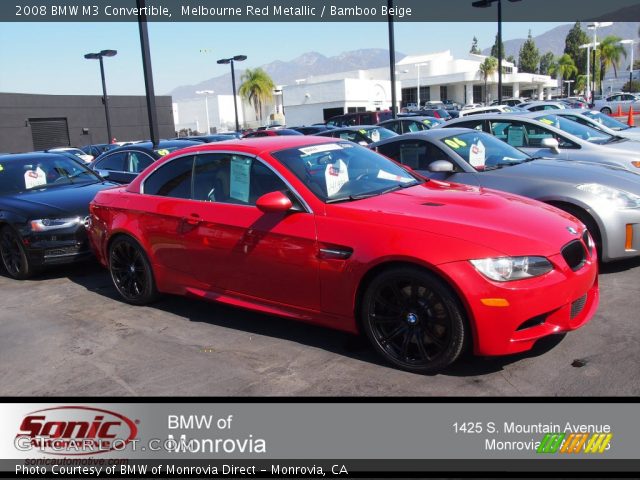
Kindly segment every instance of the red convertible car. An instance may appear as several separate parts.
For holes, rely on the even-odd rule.
[[[350,142],[304,136],[251,139],[190,147],[168,155],[148,168],[128,186],[99,192],[91,205],[90,240],[100,262],[109,269],[116,288],[126,302],[145,305],[164,293],[192,296],[355,333],[364,332],[377,352],[398,368],[431,374],[448,366],[468,345],[478,355],[500,355],[529,350],[539,338],[579,328],[593,316],[598,304],[597,259],[593,243],[584,226],[571,215],[533,200],[485,189],[424,179],[377,153]]]

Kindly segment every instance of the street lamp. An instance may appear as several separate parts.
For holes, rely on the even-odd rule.
[[[207,135],[210,135],[211,133],[210,121],[208,103],[208,96],[213,94],[216,93],[212,90],[200,90],[195,92],[196,94],[205,96],[205,107],[206,113],[207,131]]]
[[[238,116],[238,112],[236,94],[235,77],[234,66],[234,62],[238,62],[243,61],[247,59],[247,55],[237,55],[230,58],[226,58],[217,60],[217,64],[230,64],[231,66],[233,97],[234,108],[235,116],[236,132],[240,131]]]
[[[106,85],[103,62],[103,57],[112,57],[117,54],[117,50],[103,50],[97,53],[88,53],[84,55],[84,59],[98,59],[100,64],[101,78],[102,82],[103,96],[103,100],[105,111],[108,140],[107,143],[112,143],[112,135],[109,111],[108,105],[108,101]]]
[[[417,68],[417,101],[418,109],[421,109],[420,88],[420,67],[425,65],[426,67],[427,63],[420,63],[415,65]]]
[[[593,22],[587,26],[588,29],[594,31],[593,40],[594,62],[594,88],[595,86],[595,79],[596,77],[595,72],[597,67],[596,64],[596,57],[595,55],[597,43],[597,29],[600,27],[607,27],[613,25],[613,22]]]
[[[567,95],[565,96],[569,97],[570,95],[571,87],[571,83],[575,82],[573,81],[575,80],[565,80],[562,82],[568,84],[567,87]]]
[[[636,43],[639,43],[637,41],[630,39],[624,39],[626,40],[622,40],[618,43],[622,44],[626,44],[630,45],[630,49],[631,55],[630,54],[631,64],[630,62],[629,86],[631,89],[631,83],[633,79],[634,57],[634,47]]]
[[[586,77],[587,75],[586,90],[586,96],[587,102],[592,103],[591,96],[590,68],[591,50],[590,50],[592,46],[597,47],[598,43],[595,46],[591,43],[587,44],[581,45],[578,47],[581,49],[587,49],[587,70]],[[596,67],[594,64],[594,70]]]
[[[488,8],[492,3],[497,2],[498,4],[498,37],[497,41],[498,47],[498,100],[499,104],[502,104],[502,57],[504,52],[502,50],[502,11],[501,0],[479,0],[472,2],[472,6],[478,8]],[[517,2],[522,0],[507,0],[512,3]]]

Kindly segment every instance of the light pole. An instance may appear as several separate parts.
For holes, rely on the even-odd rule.
[[[421,109],[420,88],[420,67],[425,65],[426,67],[427,63],[418,63],[420,64],[416,64],[417,70],[417,101],[418,109]]]
[[[212,93],[216,93],[212,90],[200,90],[195,92],[196,94],[200,95],[204,95],[205,101],[206,118],[207,126],[207,135],[210,135],[211,133],[210,121],[208,103],[208,96],[214,94]]]
[[[587,102],[592,103],[591,97],[591,93],[590,71],[591,47],[595,45],[591,43],[579,46],[580,49],[587,49],[587,70],[586,77],[587,75],[586,90],[586,96]],[[597,47],[598,43],[594,46]],[[595,64],[594,67],[595,70]]]
[[[217,60],[217,64],[230,64],[231,66],[233,97],[234,108],[235,116],[236,132],[240,131],[236,93],[235,78],[234,66],[234,62],[238,62],[243,61],[247,59],[247,55],[237,55],[230,58],[226,58]]]
[[[597,39],[597,29],[600,27],[607,27],[613,25],[613,22],[593,22],[587,26],[588,29],[594,31],[593,40],[594,62],[593,69],[594,67],[594,73],[593,77],[594,81],[594,91],[595,89],[595,80],[596,76],[595,74],[597,66],[596,63],[596,48],[598,44]]]
[[[498,36],[497,40],[498,50],[498,100],[499,104],[502,104],[502,58],[504,53],[502,50],[502,7],[501,0],[479,0],[472,2],[472,6],[478,8],[488,8],[492,3],[497,2],[498,4]],[[517,2],[522,0],[507,0],[512,3]]]
[[[630,45],[630,54],[631,52],[630,59],[630,65],[629,70],[630,68],[629,81],[629,88],[631,88],[631,83],[633,80],[634,57],[634,50],[635,44],[639,42],[637,42],[631,39],[624,39],[626,40],[622,40],[618,43],[622,44],[626,44]]]
[[[571,87],[571,83],[575,82],[573,81],[575,80],[565,80],[562,82],[568,84],[567,87],[567,92],[566,97],[569,97],[570,95]]]
[[[107,143],[111,143],[113,138],[111,128],[110,117],[108,105],[108,98],[107,93],[105,76],[103,62],[103,57],[112,57],[117,54],[117,50],[103,50],[97,53],[88,53],[84,55],[84,59],[97,59],[99,60],[101,75],[103,94],[103,100],[105,111],[108,140]]]

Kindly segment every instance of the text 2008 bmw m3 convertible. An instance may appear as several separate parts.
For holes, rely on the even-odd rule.
[[[498,355],[525,351],[542,337],[579,328],[592,317],[598,305],[597,260],[594,245],[584,226],[571,215],[533,200],[481,188],[425,180],[388,159],[355,144],[334,139],[301,136],[244,140],[192,147],[170,154],[147,169],[129,186],[100,192],[91,204],[90,241],[101,263],[109,268],[115,286],[127,303],[148,304],[160,293],[194,296],[356,333],[364,331],[373,346],[389,363],[412,372],[435,372],[452,363],[468,345],[478,355]]]

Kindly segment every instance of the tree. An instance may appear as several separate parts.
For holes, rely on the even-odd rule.
[[[634,93],[635,92],[640,92],[640,81],[636,80],[631,81],[633,82],[626,82],[624,86],[622,88],[623,91],[628,92]]]
[[[564,53],[570,55],[574,62],[578,70],[577,74],[586,74],[586,65],[587,61],[585,49],[580,49],[579,46],[591,42],[585,31],[581,29],[581,25],[580,22],[576,22],[572,28],[568,33],[565,40],[565,46]]]
[[[526,73],[535,73],[537,70],[540,58],[539,52],[531,35],[531,30],[529,30],[528,37],[521,47],[519,53],[519,71]]]
[[[558,59],[557,63],[555,63],[549,68],[549,72],[553,75],[554,73],[561,82],[565,79],[569,79],[573,76],[577,74],[578,70],[572,58],[569,54],[564,54]]]
[[[260,67],[255,69],[246,69],[241,76],[242,83],[239,88],[239,93],[241,97],[251,104],[254,108],[256,119],[262,121],[262,108],[263,104],[272,100],[275,84],[269,75]]]
[[[550,75],[549,71],[550,67],[554,64],[555,60],[554,54],[552,52],[548,52],[541,56],[539,64],[539,73],[542,75]]]
[[[484,99],[484,103],[487,104],[487,86],[488,78],[494,74],[497,70],[498,62],[496,58],[492,56],[488,57],[480,64],[479,69],[481,77],[484,79],[485,92]]]
[[[620,44],[620,37],[609,35],[602,40],[597,48],[599,55],[600,77],[600,90],[602,93],[602,82],[606,75],[607,70],[613,66],[614,71],[614,75],[617,79],[617,69],[620,65],[622,55],[626,58],[627,54],[624,46]]]
[[[499,57],[498,46],[498,37],[496,33],[496,36],[494,44],[491,49],[491,56],[497,59]],[[504,45],[502,42],[500,46],[500,50],[502,53],[501,57],[504,58]]]
[[[587,76],[585,75],[578,75],[576,79],[574,90],[574,92],[577,92],[581,94],[584,94],[586,89],[587,81]]]
[[[517,62],[515,58],[513,55],[509,55],[505,60],[514,64],[515,66]]]
[[[471,54],[481,54],[481,52],[478,46],[478,40],[474,35],[473,39],[472,44],[470,51]]]

